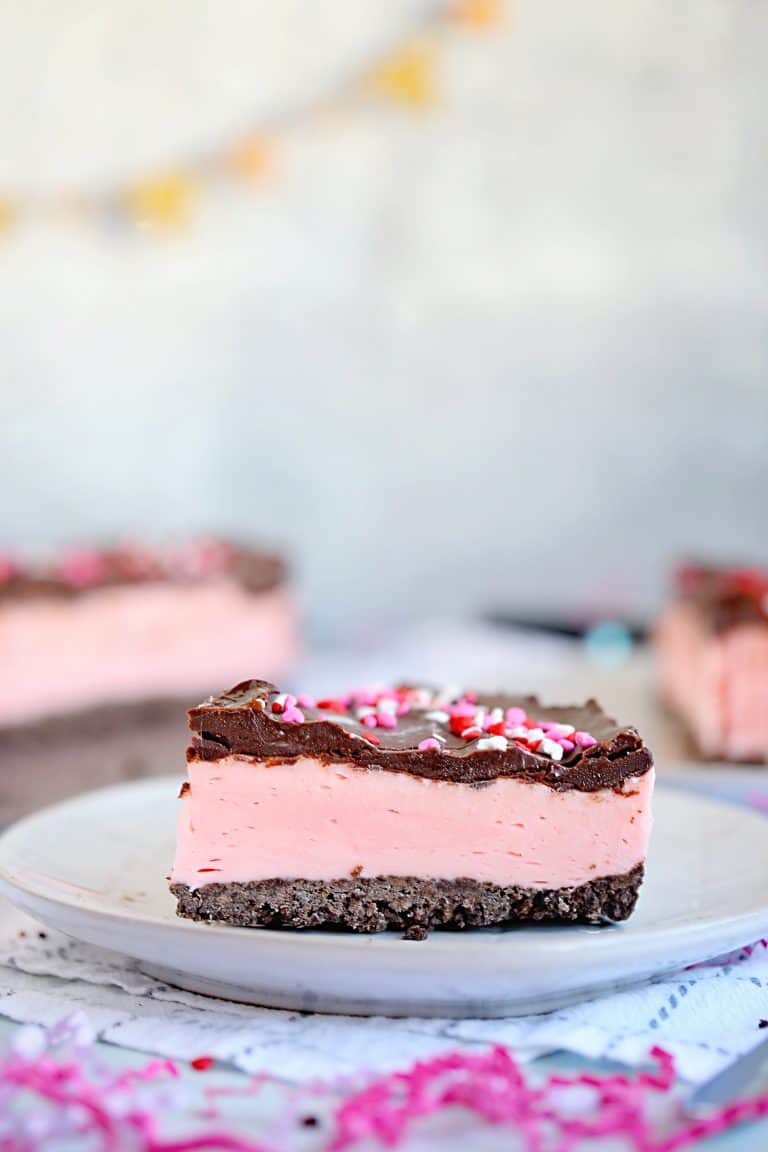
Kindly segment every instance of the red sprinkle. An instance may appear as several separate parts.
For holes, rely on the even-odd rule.
[[[190,1060],[190,1066],[197,1071],[204,1071],[210,1068],[215,1062],[214,1057],[210,1056],[201,1056]]]
[[[370,733],[363,734],[363,738],[372,744],[377,745],[377,746],[381,744],[381,740],[376,736]]]
[[[283,705],[278,702],[273,702],[271,706],[272,713],[278,713],[278,714],[283,712]]]
[[[317,708],[337,712],[343,712],[347,711],[347,705],[342,701],[329,698],[325,698],[317,701]]]
[[[489,726],[487,730],[490,734],[506,736],[507,735],[508,727],[504,721],[500,721]]]
[[[467,716],[451,716],[449,722],[451,732],[456,735],[462,735],[467,726]]]
[[[475,725],[475,726],[466,727],[460,734],[463,739],[470,740],[479,738],[483,736],[483,730],[479,727]]]

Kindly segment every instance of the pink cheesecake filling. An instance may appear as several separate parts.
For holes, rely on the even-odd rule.
[[[266,763],[231,755],[214,762],[192,761],[188,766],[190,787],[182,798],[172,881],[196,888],[206,884],[283,879],[333,880],[351,876],[406,876],[446,879],[468,878],[504,886],[555,888],[577,886],[599,877],[625,874],[644,860],[650,833],[654,771],[626,780],[621,791],[555,791],[543,785],[504,777],[482,786],[423,779],[405,773],[356,767],[349,763],[324,763],[308,756],[291,763]]]
[[[741,760],[768,758],[768,627],[748,622],[716,634],[704,628],[695,609],[685,604],[676,604],[668,609],[659,623],[656,639],[662,692],[689,727],[703,753],[707,756]]]
[[[133,702],[149,698],[201,696],[211,683],[234,683],[247,678],[256,664],[268,678],[279,680],[292,671],[297,654],[297,633],[294,606],[287,590],[280,588],[254,594],[230,578],[223,577],[197,584],[159,582],[98,589],[74,598],[20,599],[0,606],[0,725],[30,721],[44,716],[112,702]]]

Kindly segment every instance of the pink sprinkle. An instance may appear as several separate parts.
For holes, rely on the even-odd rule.
[[[434,738],[428,738],[421,741],[417,746],[418,750],[424,751],[427,750],[440,750],[441,746],[438,740]]]
[[[75,587],[84,588],[93,586],[99,583],[105,575],[105,563],[102,555],[98,552],[87,550],[80,550],[67,553],[60,559],[56,567],[58,575],[68,583]]]
[[[286,722],[300,724],[304,723],[305,719],[304,713],[297,707],[291,704],[286,706],[282,715],[282,720]]]
[[[597,740],[587,732],[581,731],[576,731],[573,735],[573,742],[581,748],[588,748],[597,744]]]
[[[369,689],[362,689],[354,691],[351,695],[354,703],[360,706],[375,706],[382,693],[376,692]]]
[[[367,727],[377,727],[377,719],[375,713],[372,712],[365,715],[361,718],[361,723]]]
[[[387,729],[397,729],[397,720],[396,716],[388,712],[378,712],[375,718],[380,728]]]
[[[465,717],[474,718],[476,710],[473,704],[465,700],[462,700],[457,703],[449,705],[446,708],[450,716],[459,717]]]
[[[506,710],[505,719],[510,726],[515,727],[522,725],[527,718],[527,714],[524,709],[517,707],[511,707]]]
[[[558,742],[566,752],[574,751],[573,750],[575,746],[573,741],[565,737],[560,737]]]
[[[236,559],[236,550],[227,542],[211,537],[190,541],[170,555],[168,563],[171,570],[189,578],[199,578],[216,573],[230,570]]]
[[[574,729],[572,725],[549,721],[547,722],[542,722],[540,726],[547,731],[550,736],[557,740],[564,738],[569,738],[573,735]]]
[[[0,554],[0,584],[9,582],[18,572],[18,567],[10,557],[6,555]]]
[[[301,708],[312,708],[316,707],[316,699],[311,695],[304,693],[297,695],[296,702]]]

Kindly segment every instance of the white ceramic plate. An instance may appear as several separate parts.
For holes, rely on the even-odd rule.
[[[461,933],[434,933],[424,942],[406,942],[393,933],[366,936],[314,931],[251,930],[179,920],[165,881],[173,850],[177,779],[167,778],[130,783],[92,793],[42,811],[14,826],[0,838],[0,890],[35,918],[72,936],[135,957],[146,972],[190,990],[274,1007],[365,1014],[471,1017],[515,1015],[552,1009],[592,994],[636,982],[718,954],[762,936],[768,924],[768,836],[764,817],[690,794],[659,787],[649,874],[635,915],[624,925],[487,929]]]

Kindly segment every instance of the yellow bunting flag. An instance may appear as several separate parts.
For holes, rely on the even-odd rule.
[[[241,141],[231,152],[229,156],[229,167],[235,176],[248,182],[257,183],[273,174],[275,157],[273,143],[264,136]]]
[[[369,87],[377,95],[417,109],[425,108],[434,104],[436,99],[435,51],[433,46],[424,42],[419,42],[407,46],[378,65],[369,76]]]
[[[182,175],[169,174],[139,183],[127,191],[127,206],[130,213],[137,223],[163,228],[171,228],[181,226],[188,220],[192,206],[194,188],[191,180]]]
[[[458,23],[479,28],[485,28],[495,26],[501,22],[504,12],[504,5],[503,0],[457,0],[448,10],[448,17]]]
[[[134,180],[99,189],[61,189],[30,196],[0,195],[0,234],[22,221],[43,217],[61,222],[130,220],[136,225],[167,232],[187,224],[199,196],[222,181],[257,186],[268,180],[283,157],[280,148],[296,127],[334,125],[354,108],[373,99],[392,102],[415,112],[431,109],[441,96],[438,52],[445,40],[454,40],[466,29],[485,30],[511,21],[512,0],[443,0],[430,6],[415,33],[412,24],[399,42],[384,48],[381,55],[357,64],[336,87],[292,111],[285,124],[268,118],[260,122],[254,117],[244,121],[250,128],[240,137],[213,141],[199,152],[160,161],[156,171],[137,175]]]

